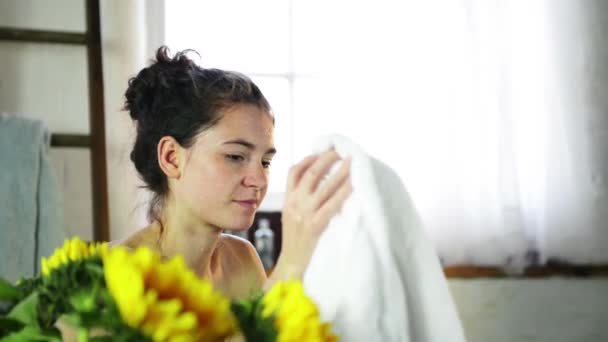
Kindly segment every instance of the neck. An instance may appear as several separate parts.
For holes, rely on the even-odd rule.
[[[162,230],[160,234],[159,244],[161,255],[165,258],[169,258],[179,254],[184,258],[186,265],[200,276],[210,276],[213,267],[212,262],[212,258],[219,241],[222,232],[221,228],[212,226],[194,218],[181,210],[176,206],[167,205],[162,216]]]

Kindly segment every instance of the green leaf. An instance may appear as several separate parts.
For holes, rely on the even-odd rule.
[[[82,324],[82,320],[79,314],[75,313],[70,313],[72,314],[66,314],[62,315],[60,319],[66,324],[74,328],[80,327]]]
[[[38,296],[38,292],[34,292],[25,299],[20,302],[11,310],[7,316],[8,318],[12,318],[21,322],[29,326],[33,326],[38,327],[38,317],[37,312]]]
[[[84,328],[79,328],[78,331],[78,338],[77,336],[78,342],[88,342],[89,340],[89,333],[88,329]]]
[[[104,270],[102,264],[98,263],[94,263],[93,262],[89,263],[86,263],[85,267],[87,271],[91,272],[92,275],[100,278],[104,278]]]
[[[4,337],[0,338],[0,342],[23,342],[27,341],[34,342],[61,342],[61,337],[60,333],[56,330],[47,330],[43,331],[36,328],[32,326],[27,326],[21,330],[17,332]]]
[[[4,317],[0,317],[0,337],[8,335],[8,334],[16,332],[22,329],[25,325],[21,322],[17,320],[9,318]]]
[[[0,278],[0,300],[16,300],[20,299],[21,295],[21,292],[14,286],[10,283],[4,279]]]
[[[69,301],[76,311],[81,312],[93,312],[96,308],[96,291],[90,291],[90,289],[85,289],[84,291],[80,291],[70,296]]]
[[[111,342],[115,341],[115,337],[111,336],[95,336],[93,337],[89,337],[89,342]]]
[[[98,256],[93,258],[85,259],[71,262],[56,269],[47,277],[41,279],[41,284],[38,288],[39,293],[39,305],[38,305],[40,320],[40,324],[45,327],[52,326],[61,315],[72,312],[86,312],[92,310],[96,312],[106,306],[99,294],[105,290],[105,280],[103,275],[102,260]],[[89,298],[85,295],[80,295],[80,293],[91,293],[96,295],[94,299]],[[71,299],[75,294],[77,298]],[[92,305],[95,309],[90,309]]]
[[[264,317],[261,314],[263,307],[261,297],[260,297],[247,300],[236,301],[231,303],[231,310],[235,316],[239,325],[241,332],[247,341],[274,342],[277,340],[277,332],[274,326],[274,316]]]

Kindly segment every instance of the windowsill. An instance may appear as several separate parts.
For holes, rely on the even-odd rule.
[[[543,278],[553,277],[557,276],[561,277],[578,278],[587,278],[608,277],[608,265],[587,266],[583,265],[566,267],[540,266],[528,267],[520,274],[516,274],[508,273],[497,267],[468,266],[464,265],[452,266],[442,268],[446,278],[475,279],[489,278],[494,279],[520,279]],[[265,271],[268,277],[272,272],[272,268]]]
[[[485,266],[456,265],[454,266],[447,266],[443,268],[445,274],[447,278],[507,278],[516,279],[543,278],[556,276],[582,278],[593,277],[608,277],[608,265],[555,265],[533,266],[527,267],[520,272],[509,272],[499,267]]]
[[[608,277],[608,265],[587,266],[582,265],[566,267],[544,266],[539,266],[529,267],[519,274],[508,273],[498,267],[471,266],[462,265],[445,267],[443,269],[446,278],[451,279],[526,279],[555,277],[586,278]],[[265,271],[268,277],[272,272],[272,268]]]

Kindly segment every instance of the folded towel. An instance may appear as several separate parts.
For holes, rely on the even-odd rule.
[[[394,171],[381,162],[367,155],[351,141],[341,136],[331,136],[321,140],[318,144],[321,150],[333,146],[342,157],[352,156],[351,177],[353,192],[340,211],[330,222],[320,240],[304,277],[304,285],[307,292],[319,305],[322,318],[332,322],[335,332],[345,341],[375,341],[456,342],[465,341],[463,330],[436,253],[423,231],[415,209],[401,181]]]
[[[0,174],[0,259],[0,276],[13,281],[22,276],[28,277],[38,273],[40,257],[49,255],[54,249],[61,244],[65,236],[63,228],[61,198],[54,173],[48,157],[49,135],[43,123],[38,120],[32,120],[6,114],[0,114],[0,160],[3,168]]]

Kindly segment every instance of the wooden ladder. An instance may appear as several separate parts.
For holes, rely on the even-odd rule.
[[[51,138],[51,147],[61,147],[90,148],[91,168],[93,224],[93,240],[98,241],[109,241],[109,216],[106,155],[103,80],[100,14],[99,0],[86,0],[86,32],[80,33],[53,31],[20,29],[0,27],[0,41],[26,42],[79,45],[85,46],[87,50],[89,106],[89,123],[90,129],[89,134],[68,134],[52,133]]]

